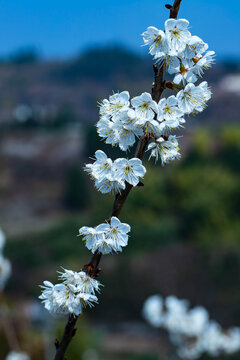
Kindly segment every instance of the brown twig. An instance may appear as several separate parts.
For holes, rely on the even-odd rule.
[[[177,84],[171,81],[166,81],[165,84],[165,88],[168,88],[172,90],[176,90],[179,91],[184,89],[184,86]]]
[[[56,339],[55,346],[56,344],[56,352],[54,360],[64,360],[64,356],[68,346],[74,336],[76,332],[75,326],[78,318],[70,315],[67,322],[61,341],[59,343]],[[165,88],[164,73],[165,75],[166,66],[165,61],[159,66],[159,69],[155,63],[153,67],[154,71],[154,82],[152,86],[152,98],[158,103]],[[127,183],[125,189],[120,193],[116,195],[111,214],[111,216],[118,216],[120,213],[131,190],[132,190],[133,186]],[[92,257],[89,263],[83,267],[83,270],[90,276],[94,278],[97,277],[100,271],[99,266],[98,268],[102,255],[101,253],[95,252]],[[135,157],[142,159],[147,145],[149,140],[149,135],[144,135],[139,141],[135,154]],[[180,6],[181,0],[175,0],[173,6],[165,6],[170,9],[170,18],[177,18],[178,11]]]
[[[173,5],[172,6],[167,4],[167,5],[164,6],[170,10],[170,18],[172,18],[176,19],[179,11],[180,5],[182,0],[175,0]]]
[[[69,344],[74,336],[76,332],[75,325],[77,321],[78,317],[74,317],[73,315],[70,315],[66,324],[62,338],[60,342],[59,343],[57,339],[55,342],[56,352],[54,360],[63,360],[64,358],[65,353]]]
[[[163,91],[164,91],[165,85],[164,76],[166,68],[166,63],[164,60],[163,62],[159,68],[158,68],[156,64],[153,65],[154,75],[154,82],[152,86],[152,95],[153,99],[157,102],[159,102],[161,96]],[[173,5],[166,5],[164,6],[170,10],[170,18],[172,18],[176,19],[179,11],[180,5],[182,0],[175,0]]]

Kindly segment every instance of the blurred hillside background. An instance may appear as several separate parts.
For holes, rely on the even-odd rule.
[[[114,91],[129,90],[132,97],[151,90],[153,76],[151,58],[130,43],[134,41],[132,32],[127,46],[115,45],[120,38],[113,31],[113,38],[102,35],[104,41],[96,40],[97,45],[86,48],[88,38],[82,44],[83,48],[77,56],[67,44],[65,54],[59,45],[51,48],[50,43],[46,43],[45,53],[37,50],[38,40],[16,50],[4,45],[0,64],[0,225],[8,237],[5,254],[12,261],[12,275],[7,285],[2,303],[7,302],[11,310],[9,318],[15,329],[23,350],[29,353],[32,360],[51,359],[54,337],[63,324],[52,319],[43,310],[37,299],[40,292],[39,286],[45,278],[54,281],[61,266],[78,271],[90,257],[77,234],[81,225],[94,226],[108,218],[113,200],[112,196],[97,194],[82,167],[97,149],[102,149],[111,157],[125,155],[99,141],[94,125],[98,119],[97,103]],[[211,317],[227,327],[240,324],[240,224],[239,220],[240,206],[240,61],[240,49],[231,50],[228,42],[221,46],[218,36],[211,27],[208,34],[209,18],[204,28],[203,40],[208,42],[211,37],[210,48],[214,50],[216,41],[220,55],[214,67],[206,72],[205,77],[213,90],[213,96],[205,113],[186,119],[186,127],[179,132],[182,155],[182,159],[164,167],[146,161],[147,175],[144,180],[144,188],[137,188],[130,195],[121,215],[121,221],[131,224],[132,229],[129,245],[120,256],[103,257],[100,280],[104,285],[98,306],[84,314],[79,323],[79,330],[69,353],[69,359],[140,360],[175,359],[165,334],[161,335],[144,322],[141,315],[143,302],[150,295],[157,293],[167,296],[172,294],[190,300],[192,305],[205,305]],[[148,8],[146,18],[142,12],[144,8],[141,1],[138,23],[134,20],[133,25],[140,26],[143,32],[148,25],[161,26],[168,13],[160,2],[152,1],[160,13],[158,23],[147,22],[153,10]],[[0,335],[0,359],[4,359],[10,347],[5,330]],[[194,12],[190,13],[185,0],[180,16],[190,18],[195,34],[198,29],[194,22]],[[229,20],[220,1],[219,21],[225,16],[227,25]],[[10,39],[18,37],[16,28],[9,33]],[[199,11],[205,11],[205,1],[199,5]],[[132,1],[131,8],[137,12],[136,2]],[[24,45],[24,39],[11,46]],[[102,6],[110,6],[106,0]],[[239,359],[239,354],[232,358]],[[11,7],[5,13],[10,13]]]

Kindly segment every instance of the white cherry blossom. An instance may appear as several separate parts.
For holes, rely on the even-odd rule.
[[[151,26],[147,28],[147,30],[142,34],[143,38],[144,44],[149,46],[149,53],[157,58],[163,58],[167,50],[167,44],[166,37],[165,33],[161,30],[160,30],[155,27]]]
[[[161,99],[158,104],[158,116],[157,118],[160,122],[164,120],[168,120],[175,121],[178,123],[180,122],[177,120],[183,116],[183,112],[181,110],[178,106],[178,102],[176,96],[172,95],[166,99],[166,98]]]
[[[85,242],[86,247],[90,250],[92,250],[98,240],[100,240],[104,238],[104,234],[96,228],[84,226],[79,229],[79,235],[84,237],[83,238],[83,239]]]
[[[209,87],[207,82],[205,81],[204,81],[198,85],[199,89],[201,89],[203,97],[204,101],[203,99],[204,103],[205,103],[211,99],[212,92],[211,91]]]
[[[204,43],[202,39],[197,36],[191,36],[191,37],[187,43],[184,52],[181,54],[183,58],[188,59],[192,59],[200,55],[206,51],[207,51],[208,47],[208,44]]]
[[[126,151],[135,143],[137,137],[143,136],[143,131],[139,125],[138,127],[137,121],[137,117],[135,111],[132,109],[128,110],[130,111],[125,111],[121,113],[121,114],[115,122],[114,127],[118,133],[119,139],[118,144],[121,150]]]
[[[143,167],[142,162],[141,160],[137,158],[133,158],[129,160],[128,160],[124,158],[120,158],[116,160],[115,160],[114,164],[116,176],[117,179],[125,181],[134,186],[136,186],[139,182],[139,178],[141,178],[145,176],[146,170],[144,166]]]
[[[179,91],[177,95],[178,105],[181,110],[187,114],[203,111],[206,105],[206,101],[210,98],[211,94],[210,90],[209,90],[206,82],[203,83],[197,86],[191,83],[188,84],[184,89]]]
[[[43,289],[41,296],[40,294],[39,299],[42,300],[42,304],[43,302],[45,308],[52,314],[67,314],[67,308],[61,308],[61,307],[58,303],[58,298],[62,299],[61,298],[62,296],[62,292],[65,292],[66,288],[67,287],[63,284],[59,284],[55,285],[48,281],[43,281],[43,285],[39,286]]]
[[[104,232],[104,235],[108,243],[111,247],[113,251],[117,252],[121,252],[123,247],[127,246],[128,242],[128,232],[130,232],[130,227],[129,225],[125,223],[121,223],[117,217],[112,217],[109,223],[102,224],[98,226],[98,229]]]
[[[103,116],[111,116],[118,115],[121,111],[126,110],[129,106],[129,100],[130,96],[128,91],[122,91],[124,92],[114,94],[108,98],[110,100],[104,99],[100,105],[100,115]]]
[[[179,159],[180,157],[178,142],[176,136],[172,135],[170,135],[166,141],[162,136],[153,142],[151,142],[148,146],[147,151],[151,151],[150,157],[148,158],[155,157],[157,162],[159,158],[161,161],[162,165],[164,165],[175,159]]]
[[[105,139],[106,144],[110,144],[113,146],[117,145],[119,141],[119,135],[114,126],[114,123],[105,116],[105,117],[100,118],[100,119],[96,125],[98,134],[101,138]]]
[[[183,59],[180,64],[180,66],[179,70],[174,77],[173,82],[177,84],[183,83],[184,85],[187,83],[195,83],[198,79],[197,75],[195,73],[195,69],[194,64],[192,61]]]
[[[59,279],[63,281],[63,282],[55,285],[48,281],[44,281],[40,287],[43,289],[42,293],[39,297],[47,310],[53,315],[63,315],[72,314],[76,316],[82,313],[84,307],[88,306],[92,307],[92,306],[99,301],[95,295],[95,291],[99,291],[100,284],[97,280],[90,278],[87,274],[82,271],[76,272],[69,270],[64,269],[64,272],[60,272]]]
[[[144,117],[149,118],[153,118],[158,111],[157,103],[153,100],[151,95],[149,93],[145,92],[140,95],[141,96],[134,97],[131,101],[132,106],[135,108],[137,116],[141,117],[140,118]]]
[[[104,255],[111,254],[113,252],[113,248],[111,240],[105,237],[100,240],[96,242],[94,250],[96,250],[94,251],[92,250],[93,254],[97,250],[99,254],[100,253]]]
[[[172,19],[168,19],[165,23],[166,38],[167,38],[169,49],[168,54],[172,56],[175,56],[180,52],[184,51],[185,47],[191,36],[190,32],[188,31],[189,23],[186,19],[178,19],[180,20]]]
[[[62,282],[67,285],[70,283],[76,287],[77,291],[86,293],[95,294],[96,290],[98,293],[100,290],[100,282],[95,279],[94,279],[87,275],[84,271],[77,272],[70,270],[66,269],[62,269],[65,271],[58,273],[60,274],[59,278],[64,281]]]
[[[98,252],[104,254],[108,254],[114,252],[121,252],[123,247],[127,246],[128,242],[128,232],[130,232],[130,226],[125,223],[121,223],[117,217],[112,217],[109,222],[101,224],[96,227],[96,233],[102,236],[97,236],[91,237],[91,241],[90,245],[86,244],[86,246],[88,245],[88,249],[92,251],[92,253]],[[85,230],[81,231],[83,228],[92,229],[92,228],[83,227],[80,229],[80,234],[85,234],[86,232]],[[83,240],[85,240],[85,235],[84,236]]]
[[[122,193],[120,192],[125,189],[125,182],[121,179],[116,179],[114,175],[114,173],[107,175],[106,177],[101,180],[96,180],[95,182],[95,186],[97,190],[104,194],[110,193],[114,194],[118,193]]]
[[[93,178],[100,180],[111,174],[112,170],[112,167],[113,163],[111,159],[107,157],[107,156],[102,150],[98,150],[95,152],[95,156],[96,160],[93,164],[88,164],[85,166],[85,170],[93,176]]]
[[[200,57],[198,57],[198,56],[194,58],[195,65],[194,68],[195,73],[199,76],[202,76],[205,70],[209,69],[214,62],[215,51],[208,51],[207,53]]]
[[[174,56],[166,55],[165,58],[166,66],[166,70],[170,75],[173,74],[174,74],[180,71],[180,60],[178,56]]]
[[[96,161],[92,164],[87,164],[85,167],[85,171],[87,171],[95,182],[95,186],[100,192],[105,193],[118,193],[125,188],[125,183],[126,181],[134,186],[138,185],[139,178],[144,176],[146,171],[145,167],[142,165],[142,161],[137,158],[133,158],[129,160],[124,158],[117,159],[113,162],[103,151],[99,150],[95,152]],[[93,230],[94,235],[95,237],[95,230]],[[88,231],[88,229],[84,229],[84,231]]]

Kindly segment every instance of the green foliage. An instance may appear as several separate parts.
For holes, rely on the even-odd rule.
[[[208,248],[212,248],[217,245],[230,248],[236,246],[240,237],[239,211],[240,197],[239,183],[240,127],[234,126],[220,129],[218,133],[206,128],[198,129],[193,137],[191,149],[182,161],[171,164],[163,168],[158,165],[145,164],[147,168],[147,174],[144,180],[144,188],[137,188],[132,191],[125,205],[125,209],[121,215],[121,220],[129,223],[132,226],[129,251],[143,251],[178,241],[198,243]],[[112,207],[112,196],[98,195],[94,189],[93,198],[92,218],[100,222],[103,216],[108,217],[107,209]],[[88,155],[92,156],[97,148],[103,149],[110,157],[123,156],[119,151],[100,142],[94,131],[87,132]]]
[[[57,276],[56,271],[59,270],[61,265],[68,268],[79,270],[83,263],[89,257],[89,251],[82,245],[82,241],[78,236],[79,224],[87,223],[88,219],[74,215],[63,220],[48,230],[36,233],[32,233],[27,235],[15,238],[13,242],[11,238],[6,244],[5,253],[8,258],[10,258],[13,264],[13,270],[14,276],[10,278],[8,285],[8,290],[22,291],[26,294],[38,296],[39,292],[38,284],[42,283],[43,279],[49,277],[49,269],[50,269],[52,281]],[[33,273],[35,278],[32,281]]]
[[[82,168],[78,167],[72,167],[72,168],[69,172],[66,180],[64,198],[64,202],[66,206],[70,209],[76,210],[77,209],[83,210],[87,207],[89,206],[90,201],[90,199],[87,174],[83,173]]]
[[[240,173],[240,163],[239,159],[240,155],[240,127],[236,125],[232,125],[227,127],[223,129],[220,135],[220,146],[219,157],[224,165],[232,170],[232,171]]]
[[[12,63],[17,65],[30,64],[38,62],[40,60],[40,56],[37,50],[33,47],[25,47],[27,48],[22,48],[10,55],[9,60]]]
[[[154,355],[148,354],[129,354],[124,352],[124,354],[119,354],[116,358],[116,354],[107,354],[109,355],[104,354],[103,359],[106,360],[143,360],[159,360],[159,358],[158,356],[153,354]],[[168,360],[166,359],[160,359],[163,360]]]
[[[196,142],[193,134],[193,147],[183,156],[183,160],[169,165],[163,168],[159,164],[146,163],[147,171],[144,181],[144,187],[137,187],[131,192],[120,216],[121,221],[129,223],[131,227],[128,247],[121,256],[107,257],[103,259],[103,269],[107,261],[116,260],[116,268],[112,271],[103,273],[102,281],[105,285],[101,298],[101,306],[94,309],[95,317],[107,312],[110,316],[123,318],[125,314],[138,316],[143,299],[142,289],[133,288],[134,269],[131,264],[138,258],[144,257],[148,252],[154,252],[163,247],[183,246],[194,246],[205,260],[190,271],[204,273],[211,283],[211,291],[221,295],[224,305],[231,302],[235,316],[240,317],[238,306],[240,293],[234,289],[239,281],[240,257],[238,249],[240,236],[239,213],[240,209],[239,170],[236,157],[239,159],[238,143],[233,141],[231,135],[224,129],[213,136],[209,129],[196,133]],[[113,202],[113,195],[105,195],[98,193],[79,168],[74,168],[69,176],[65,190],[65,196],[71,209],[79,209],[80,213],[73,213],[48,230],[9,240],[6,249],[6,256],[10,258],[14,265],[14,276],[8,285],[9,290],[30,292],[36,296],[40,293],[38,287],[31,284],[41,283],[43,278],[51,278],[53,282],[59,265],[78,270],[88,261],[90,255],[88,250],[84,247],[81,238],[77,237],[80,226],[95,226],[109,218]],[[126,283],[126,278],[130,288],[123,292],[119,284]],[[94,148],[89,137],[91,157],[99,146]],[[116,307],[109,306],[114,295]],[[231,164],[229,154],[230,148],[232,152]],[[112,157],[111,147],[107,153]],[[234,136],[237,130],[232,129]],[[169,264],[168,272],[173,265]],[[33,272],[35,278],[32,282]],[[214,253],[214,259],[210,260]]]
[[[238,190],[239,179],[236,175],[217,165],[207,166],[196,166],[188,168],[179,168],[171,176],[169,180],[172,185],[172,208],[174,212],[179,219],[180,223],[180,235],[182,239],[197,241],[211,245],[223,242],[232,242],[237,241],[237,236],[232,233],[232,228],[237,220],[235,205],[236,204],[235,197]]]
[[[88,321],[87,323],[86,318],[83,314],[78,321],[78,328],[76,333],[71,343],[71,345],[68,349],[66,353],[66,359],[82,359],[82,356],[86,350],[93,349],[97,351],[102,338],[104,334],[90,327]],[[66,322],[62,322],[57,330],[56,338],[60,339],[62,335],[62,330]]]
[[[6,336],[6,335],[1,327],[0,334],[0,344],[1,354],[3,357],[4,358],[6,357],[9,351],[9,347],[8,342]]]
[[[210,132],[205,130],[196,133],[195,145],[182,161],[176,162],[163,168],[159,165],[146,164],[147,170],[143,188],[138,187],[131,192],[121,215],[121,220],[131,224],[131,230],[128,254],[134,254],[134,252],[142,252],[175,242],[194,242],[211,249],[216,246],[231,249],[239,244],[240,232],[239,214],[240,208],[240,196],[239,183],[240,173],[238,167],[239,152],[238,139],[239,130],[233,129],[223,130],[213,137]],[[33,240],[30,235],[25,238],[9,244],[10,257],[17,257],[24,265],[25,261],[31,267],[39,267],[44,257],[44,261],[60,263],[76,253],[75,248],[77,244],[77,252],[76,259],[82,253],[84,248],[76,237],[79,228],[84,225],[95,226],[109,217],[113,201],[113,196],[97,193],[91,182],[79,167],[73,167],[67,178],[64,194],[64,201],[70,209],[81,210],[81,216],[70,215],[68,219],[46,232],[34,235],[34,247],[30,246]],[[95,147],[95,140],[89,134],[87,141],[89,155],[93,156],[96,149],[101,147]],[[108,156],[116,156],[108,145]],[[229,154],[232,150],[231,164]],[[207,153],[207,149],[213,149]]]

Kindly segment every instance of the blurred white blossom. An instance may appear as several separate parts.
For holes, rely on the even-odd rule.
[[[2,291],[4,289],[5,285],[11,274],[11,265],[10,261],[3,256],[3,249],[6,241],[6,237],[4,233],[0,227],[0,291]]]
[[[148,298],[143,305],[143,316],[153,327],[161,327],[168,331],[170,340],[176,347],[179,357],[186,359],[198,359],[205,353],[213,357],[225,354],[231,354],[240,351],[240,328],[235,327],[224,331],[217,322],[209,319],[209,315],[206,309],[200,305],[191,309],[188,300],[181,300],[174,296],[168,296],[165,300],[159,295],[155,295]]]
[[[7,355],[6,360],[30,360],[30,359],[29,355],[24,352],[11,351],[11,352],[7,354],[9,355]]]

